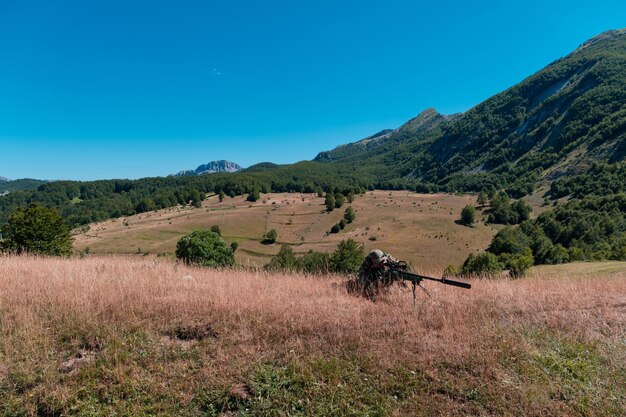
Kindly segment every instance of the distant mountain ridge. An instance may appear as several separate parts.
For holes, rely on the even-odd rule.
[[[212,173],[231,173],[236,172],[242,170],[242,167],[238,164],[230,161],[222,160],[212,161],[206,164],[200,165],[194,170],[186,170],[178,172],[173,176],[193,176]]]
[[[5,177],[0,177],[0,194],[5,194],[9,192],[24,190],[33,190],[37,189],[41,185],[47,183],[48,181],[39,180],[26,178],[23,179],[11,180]]]

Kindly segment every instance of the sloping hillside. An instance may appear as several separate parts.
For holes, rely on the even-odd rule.
[[[430,108],[400,128],[383,136],[346,145],[318,155],[316,161],[348,165],[366,178],[371,173],[381,181],[403,179],[435,184],[455,190],[479,190],[488,186],[505,187],[517,195],[529,193],[536,181],[554,179],[564,174],[584,171],[592,161],[616,162],[624,160],[626,153],[626,30],[606,32],[590,40],[566,57],[558,60],[520,83],[480,104],[461,115],[443,116]]]

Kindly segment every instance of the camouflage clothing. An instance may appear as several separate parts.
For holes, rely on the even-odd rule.
[[[387,288],[393,283],[390,272],[391,265],[398,262],[394,258],[380,250],[373,250],[366,257],[359,270],[357,278],[352,284],[353,290],[360,293],[367,298],[374,298],[382,289]]]

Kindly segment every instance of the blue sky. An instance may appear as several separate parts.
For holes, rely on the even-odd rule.
[[[361,138],[385,128],[396,127],[430,106],[444,113],[464,111],[496,93],[515,84],[604,30],[626,27],[626,1],[425,1],[229,1],[63,1],[0,0],[0,176],[15,178],[71,179],[130,178],[164,175],[217,159],[229,159],[245,166],[264,161],[287,163],[312,158],[320,151]]]

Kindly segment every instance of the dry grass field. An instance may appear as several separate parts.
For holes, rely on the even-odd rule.
[[[475,203],[475,197],[443,194],[419,194],[403,191],[374,191],[357,198],[352,205],[356,213],[356,220],[340,233],[325,235],[339,221],[347,205],[330,213],[325,212],[324,199],[314,194],[264,194],[256,203],[247,202],[244,197],[226,198],[221,204],[216,195],[205,200],[202,208],[174,208],[93,224],[89,231],[76,237],[75,248],[78,252],[87,247],[95,254],[155,254],[173,253],[178,239],[192,230],[219,225],[226,242],[237,241],[240,245],[236,254],[238,262],[245,266],[263,266],[277,252],[282,242],[292,244],[297,255],[312,251],[333,251],[340,240],[350,238],[364,244],[367,250],[379,248],[410,262],[418,269],[427,267],[439,273],[448,265],[461,263],[470,252],[482,251],[487,247],[497,229],[482,223],[473,228],[455,224],[464,205]],[[278,243],[273,245],[261,244],[263,233],[273,228],[278,231]]]
[[[626,274],[620,273],[581,275],[571,280],[565,270],[547,278],[539,274],[517,281],[474,280],[471,291],[425,283],[434,299],[421,295],[413,308],[409,291],[399,289],[377,304],[346,294],[338,277],[317,277],[192,268],[157,258],[94,256],[81,259],[46,259],[0,256],[0,415],[7,416],[131,416],[152,415],[221,416],[406,416],[411,415],[622,416],[626,405]]]

